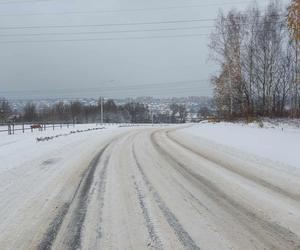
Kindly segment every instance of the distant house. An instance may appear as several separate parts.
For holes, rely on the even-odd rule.
[[[197,123],[201,121],[201,119],[198,115],[197,113],[188,113],[187,116],[186,121],[187,119],[187,122]]]

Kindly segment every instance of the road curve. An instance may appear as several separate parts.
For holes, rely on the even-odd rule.
[[[81,172],[76,168],[72,173],[75,177],[66,183],[59,195],[59,201],[54,209],[39,217],[41,227],[23,237],[21,228],[15,236],[17,240],[9,243],[0,234],[0,249],[180,249],[206,249],[210,250],[237,249],[300,249],[300,205],[299,184],[290,189],[289,180],[300,182],[300,176],[290,176],[285,172],[281,175],[278,169],[268,168],[269,175],[264,175],[264,166],[260,166],[263,171],[259,172],[251,171],[251,163],[247,163],[248,169],[238,160],[231,156],[230,161],[217,153],[213,154],[189,144],[188,140],[178,134],[176,129],[140,128],[118,135],[100,147],[90,162],[81,168]],[[275,181],[269,176],[277,175]]]

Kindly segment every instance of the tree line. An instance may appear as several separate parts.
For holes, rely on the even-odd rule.
[[[33,102],[29,102],[24,106],[23,111],[18,116],[12,117],[12,110],[8,101],[4,99],[0,99],[0,122],[6,122],[10,121],[32,123],[95,123],[100,122],[101,112],[101,99],[94,105],[86,105],[79,101],[73,101],[66,103],[62,101],[49,106],[39,106]],[[116,104],[112,98],[102,102],[103,112],[103,122],[106,123],[180,123],[186,123],[187,111],[185,105],[173,104],[169,106],[170,111],[158,113],[152,113],[147,105],[137,102],[130,102],[120,105]]]
[[[288,10],[277,1],[269,3],[264,12],[255,4],[244,11],[239,11],[232,9],[228,13],[220,12],[216,22],[215,28],[211,35],[210,47],[212,54],[212,58],[218,63],[220,71],[212,79],[212,83],[214,87],[214,97],[219,116],[226,118],[260,116],[300,116],[299,83],[299,60],[298,56],[299,50],[298,40],[292,35],[290,23],[291,17],[291,5]],[[298,2],[297,6],[300,6],[299,0],[293,2]],[[300,10],[297,15],[299,16]]]
[[[49,107],[40,107],[39,110],[34,103],[30,102],[25,105],[24,110],[22,117],[23,121],[30,122],[35,122],[42,121],[40,122],[77,123],[95,123],[100,122],[101,112],[101,101],[100,99],[96,105],[85,105],[79,101],[72,101],[69,103],[59,102],[54,104]],[[148,106],[140,103],[132,102],[127,103],[123,105],[117,105],[111,98],[103,103],[103,122],[106,123],[146,123],[150,122],[150,114]]]

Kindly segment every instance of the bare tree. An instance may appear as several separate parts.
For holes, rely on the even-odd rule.
[[[38,116],[37,109],[35,104],[31,102],[29,102],[25,105],[24,110],[24,115],[23,117],[24,121],[29,122],[34,122],[38,120]]]
[[[208,107],[201,107],[198,112],[198,116],[199,118],[203,118],[206,119],[210,114],[210,109],[209,111]]]
[[[76,123],[77,119],[82,114],[83,106],[79,101],[75,101],[70,103],[70,112],[71,118],[73,123]]]
[[[12,112],[9,102],[5,99],[0,99],[0,121],[3,122],[7,121]]]
[[[220,13],[215,30],[211,36],[211,43],[210,47],[214,57],[213,57],[220,66],[220,74],[211,79],[215,89],[215,100],[220,115],[227,117],[261,115],[265,116],[276,115],[280,116],[286,114],[286,110],[290,101],[292,88],[291,84],[293,64],[293,57],[290,52],[291,48],[286,30],[286,24],[283,18],[283,10],[277,2],[271,2],[263,14],[256,5],[255,5],[243,13],[233,10],[229,11],[227,15]]]

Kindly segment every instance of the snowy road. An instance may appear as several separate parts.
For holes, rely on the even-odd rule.
[[[33,161],[29,169],[4,172],[1,174],[0,229],[0,249],[209,249],[300,249],[300,176],[298,172],[245,161],[212,149],[199,146],[191,136],[182,136],[181,130],[170,128],[133,128],[124,130],[101,139],[101,143],[97,142],[97,135],[79,142],[75,140],[62,152],[56,152],[55,156],[49,154]]]

